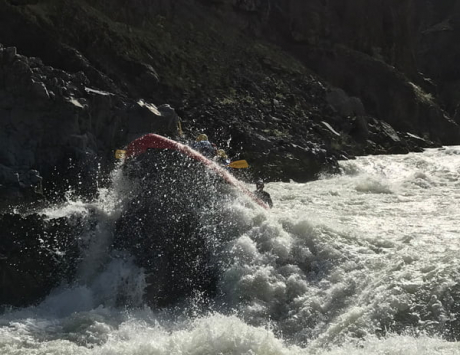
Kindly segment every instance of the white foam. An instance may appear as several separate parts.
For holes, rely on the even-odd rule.
[[[265,188],[272,196],[275,205],[271,211],[262,211],[242,202],[222,206],[228,224],[220,229],[210,221],[208,235],[213,246],[214,260],[222,269],[215,307],[220,312],[208,313],[203,308],[195,312],[185,308],[181,314],[177,309],[153,310],[141,307],[130,311],[117,308],[116,296],[123,287],[131,291],[124,295],[134,306],[139,306],[144,284],[143,274],[127,258],[104,260],[96,273],[85,273],[81,284],[57,290],[39,306],[10,312],[0,316],[0,348],[3,354],[314,354],[322,355],[358,354],[437,354],[448,355],[460,353],[459,343],[442,340],[443,333],[454,318],[451,309],[458,302],[460,230],[459,187],[456,180],[460,166],[460,148],[450,146],[444,150],[429,150],[423,154],[365,157],[342,163],[348,173],[304,184],[267,183]],[[108,191],[100,204],[96,215],[103,231],[109,231],[101,244],[93,244],[91,249],[99,256],[110,241],[110,225],[120,207],[120,194],[116,198]],[[92,266],[98,263],[98,257],[86,256]]]

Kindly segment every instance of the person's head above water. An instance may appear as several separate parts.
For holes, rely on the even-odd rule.
[[[260,179],[256,181],[256,189],[258,190],[262,190],[264,187],[264,183],[262,179]]]
[[[208,141],[208,136],[205,134],[201,134],[197,136],[196,141],[197,142],[204,141]]]
[[[227,158],[227,155],[223,149],[218,149],[217,152],[217,156],[221,157],[222,158]]]

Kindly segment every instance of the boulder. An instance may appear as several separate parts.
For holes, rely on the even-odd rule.
[[[7,305],[17,307],[22,307],[36,303],[48,295],[50,291],[60,283],[73,277],[79,254],[79,250],[76,236],[79,232],[79,221],[62,218],[47,220],[42,216],[35,214],[24,216],[13,214],[0,214],[0,305]]]
[[[156,106],[144,100],[131,100],[113,93],[90,87],[91,83],[84,72],[69,73],[43,64],[40,59],[27,57],[17,54],[15,46],[0,50],[6,57],[0,64],[0,161],[3,171],[0,175],[0,197],[2,205],[35,201],[42,198],[42,194],[50,194],[54,196],[56,192],[63,192],[71,186],[76,192],[86,196],[92,196],[96,193],[101,171],[107,171],[114,163],[113,152],[139,135],[154,132],[170,136],[177,136],[180,119],[174,109],[167,105]],[[24,176],[39,169],[44,188],[37,194],[34,187],[28,188],[27,178],[22,185],[17,181],[11,183],[11,175]],[[5,85],[2,85],[1,77],[5,77]]]
[[[326,99],[329,104],[343,117],[348,117],[361,116],[365,115],[365,109],[360,99],[356,97],[349,97],[342,89],[338,88],[334,88],[327,94]]]
[[[180,118],[174,109],[168,104],[156,106],[143,100],[140,100],[127,109],[129,135],[127,137],[128,142],[127,143],[147,133],[155,133],[169,137],[176,137],[180,135]]]

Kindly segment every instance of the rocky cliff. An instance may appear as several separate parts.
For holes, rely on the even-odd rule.
[[[251,174],[273,180],[309,181],[323,171],[335,171],[337,160],[360,154],[405,152],[439,144],[454,144],[460,141],[458,118],[458,72],[455,68],[459,6],[457,1],[435,2],[359,0],[338,2],[314,0],[181,0],[172,2],[159,0],[115,1],[0,0],[0,7],[0,80],[0,189],[5,202],[34,198],[34,176],[42,176],[45,195],[72,186],[84,186],[89,192],[113,162],[113,151],[121,147],[142,130],[170,134],[162,125],[165,116],[179,114],[187,138],[203,130],[234,159],[245,158],[251,163]],[[166,114],[157,107],[168,103],[174,110]]]

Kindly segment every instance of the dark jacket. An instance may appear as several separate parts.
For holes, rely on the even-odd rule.
[[[214,146],[208,141],[202,141],[198,142],[194,142],[192,145],[192,148],[198,151],[205,156],[209,158],[213,158],[216,154],[216,150]]]
[[[268,192],[261,190],[257,190],[253,192],[256,196],[257,197],[269,205],[270,209],[271,208],[273,207],[273,203],[270,195]]]

